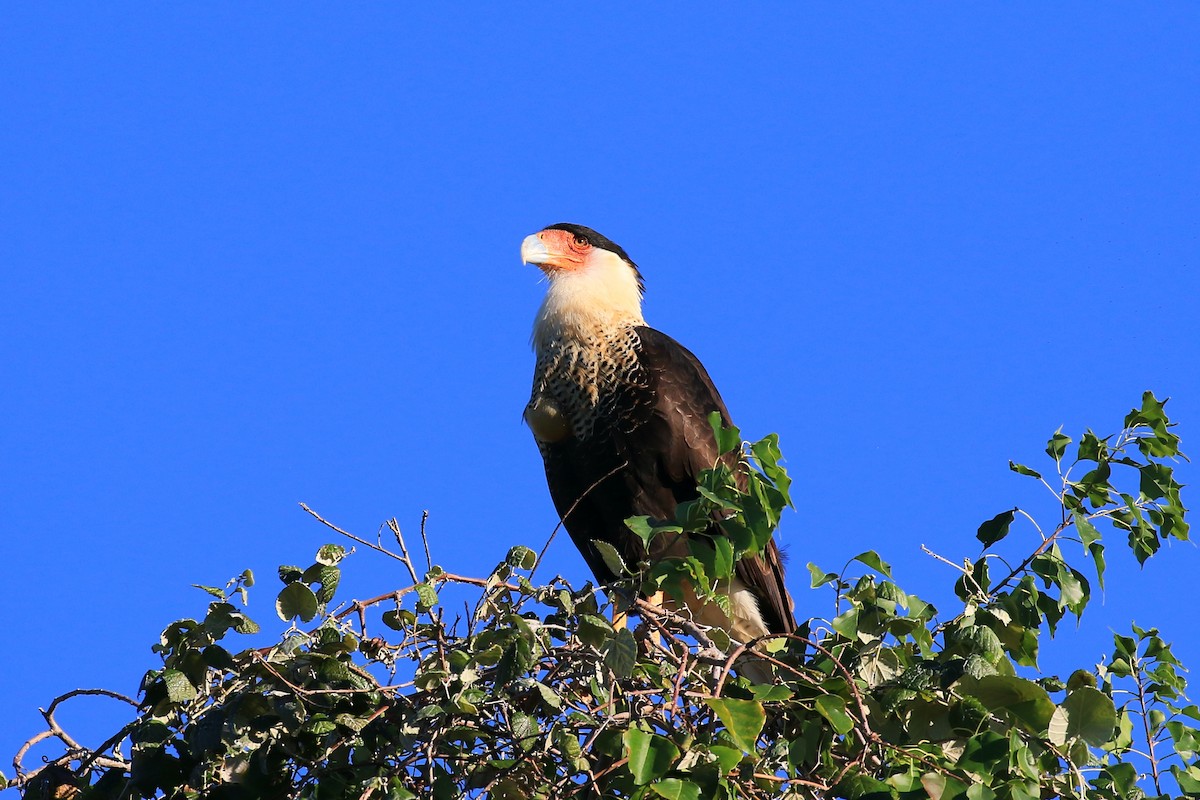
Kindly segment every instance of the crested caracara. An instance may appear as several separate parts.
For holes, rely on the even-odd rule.
[[[632,515],[671,520],[679,503],[697,497],[697,475],[716,464],[719,454],[708,416],[718,410],[726,426],[731,422],[725,405],[699,359],[672,338],[646,325],[641,310],[643,281],[636,265],[621,247],[588,227],[561,222],[525,238],[520,251],[524,262],[536,264],[549,278],[548,292],[536,316],[532,337],[536,358],[531,399],[523,413],[542,455],[551,496],[567,531],[597,579],[604,585],[616,579],[593,542],[609,542],[630,565],[678,553],[660,536],[647,554],[642,542],[624,523]],[[773,540],[761,554],[741,558],[727,587],[732,617],[711,603],[687,611],[700,623],[722,628],[742,644],[769,633],[791,633],[796,627],[778,548]],[[716,524],[709,533],[722,535]]]

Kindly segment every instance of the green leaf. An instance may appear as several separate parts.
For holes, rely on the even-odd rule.
[[[854,721],[846,712],[846,704],[844,699],[836,695],[821,695],[816,700],[816,710],[829,721],[838,734],[845,734],[854,728]]]
[[[369,718],[360,717],[349,713],[340,713],[335,716],[334,720],[337,724],[356,732],[361,731],[369,723]]]
[[[1019,474],[1029,476],[1034,478],[1041,479],[1042,475],[1036,471],[1024,465],[1016,463],[1010,460],[1008,463],[1010,470]]]
[[[1128,543],[1139,563],[1143,564],[1158,551],[1161,545],[1155,528],[1145,520],[1142,511],[1136,504],[1134,498],[1122,492],[1121,497],[1125,501],[1129,516],[1128,529]]]
[[[636,516],[625,519],[625,525],[643,541],[644,545],[648,546],[652,540],[658,533],[648,516]]]
[[[195,698],[198,694],[196,687],[191,683],[183,672],[172,669],[166,669],[161,675],[161,679],[166,689],[169,700],[174,703],[186,702]]]
[[[831,627],[839,634],[847,639],[856,639],[858,634],[859,608],[853,607],[844,612],[831,621]]]
[[[957,764],[959,768],[981,775],[989,776],[995,774],[1008,765],[1010,756],[1009,740],[990,730],[984,730],[968,739]]]
[[[304,571],[297,566],[291,565],[282,565],[278,567],[278,575],[281,581],[285,584],[290,584],[300,579]]]
[[[222,589],[215,587],[197,584],[192,584],[193,588],[197,588],[219,599],[224,600],[225,596],[224,592]]]
[[[837,574],[826,572],[819,567],[814,563],[810,562],[807,566],[811,576],[811,588],[817,588],[838,579]]]
[[[889,578],[892,577],[890,565],[883,561],[879,555],[873,550],[868,550],[853,557],[852,561],[858,561],[873,569]]]
[[[276,603],[276,612],[283,621],[289,621],[298,617],[304,622],[309,622],[315,617],[318,609],[318,601],[316,596],[308,586],[299,582],[294,582],[288,584],[278,595]]]
[[[864,773],[852,772],[835,785],[829,796],[851,800],[883,800],[883,798],[895,798],[897,795],[888,784]],[[940,794],[933,798],[939,800]]]
[[[537,555],[532,549],[522,545],[518,545],[510,549],[507,554],[505,559],[507,564],[514,568],[529,570],[535,566]]]
[[[1165,464],[1151,462],[1140,467],[1140,493],[1150,500],[1155,500],[1166,497],[1175,485],[1172,468]]]
[[[1045,732],[1054,713],[1055,705],[1045,690],[1034,682],[1013,676],[993,675],[977,679],[966,675],[954,685],[963,694],[974,697],[991,711],[1007,711],[1035,734]]]
[[[722,745],[710,745],[709,750],[717,759],[722,775],[727,774],[741,763],[745,755],[740,749],[729,747]]]
[[[779,439],[777,434],[772,433],[755,443],[751,445],[751,452],[762,467],[763,473],[774,485],[786,505],[791,505],[790,489],[792,482],[786,471],[779,463],[782,459],[782,454],[778,444]]]
[[[562,704],[562,698],[550,687],[543,683],[535,681],[535,687],[541,696],[542,700],[550,707],[556,709],[561,708]]]
[[[1178,455],[1178,446],[1179,438],[1167,431],[1172,425],[1164,411],[1166,400],[1158,401],[1152,392],[1144,392],[1142,408],[1133,410],[1125,417],[1125,428],[1144,427],[1151,429],[1152,434],[1140,437],[1138,441],[1139,450],[1144,454],[1159,457],[1172,457]]]
[[[579,638],[589,645],[599,648],[613,633],[613,628],[607,620],[597,615],[585,614],[580,617],[577,631]]]
[[[664,776],[680,756],[680,751],[671,741],[662,736],[634,727],[624,731],[623,738],[628,769],[637,785],[644,785]]]
[[[399,609],[388,610],[383,613],[381,618],[384,624],[391,629],[399,631],[404,631],[415,623],[415,617],[410,610]]]
[[[990,628],[984,625],[973,625],[962,630],[960,641],[968,652],[981,656],[989,663],[995,665],[1003,658],[1004,654],[1003,646],[997,634]]]
[[[705,703],[713,710],[737,746],[745,752],[751,753],[755,751],[757,739],[765,723],[766,717],[763,704],[757,701],[710,697],[705,699]]]
[[[439,598],[437,593],[433,586],[428,583],[421,583],[416,585],[415,589],[418,599],[418,608],[421,610],[427,610],[432,608],[438,604]]]
[[[302,579],[311,586],[318,583],[320,587],[315,593],[318,600],[321,604],[326,604],[332,600],[340,580],[340,571],[338,567],[318,563],[306,570]]]
[[[335,723],[327,718],[323,717],[314,718],[305,723],[303,730],[314,735],[319,736],[336,732],[337,728]]]
[[[720,412],[714,411],[709,414],[708,420],[714,432],[719,453],[724,454],[741,448],[741,437],[740,430],[732,425],[725,427]]]
[[[511,726],[516,745],[527,752],[536,745],[540,734],[537,718],[519,711],[514,711],[511,715]]]
[[[692,782],[674,778],[667,778],[652,784],[649,788],[659,796],[671,800],[698,800],[700,796],[700,786]]]
[[[1085,548],[1101,540],[1102,536],[1095,526],[1082,514],[1077,513],[1073,515],[1073,519],[1076,529]]]
[[[1009,531],[1010,526],[1015,516],[1016,509],[1011,509],[1000,513],[980,525],[976,534],[976,538],[983,543],[985,549],[1006,537]]]
[[[605,664],[619,679],[626,679],[631,676],[637,657],[637,645],[632,633],[626,628],[621,628],[604,645],[602,649]]]
[[[1176,751],[1186,761],[1190,761],[1200,749],[1200,731],[1176,719],[1165,722],[1165,727],[1172,739]]]
[[[1082,687],[1070,693],[1062,704],[1068,718],[1067,736],[1071,738],[1079,737],[1092,746],[1099,746],[1110,741],[1117,723],[1116,709],[1111,698],[1097,689],[1089,687]]]
[[[900,792],[905,793],[913,792],[923,788],[921,784],[921,775],[914,772],[910,771],[908,772],[893,774],[887,778],[886,783]]]
[[[508,645],[496,666],[496,672],[495,683],[502,686],[514,680],[530,666],[533,660],[531,647],[525,637],[517,637]]]
[[[921,775],[920,782],[925,792],[931,800],[942,800],[942,798],[947,796],[947,791],[948,777],[940,773],[929,772]]]
[[[1065,708],[1059,707],[1055,709],[1047,728],[1047,737],[1052,743],[1061,747],[1065,745],[1070,737],[1069,730],[1070,726],[1069,721],[1069,715]]]
[[[1194,765],[1184,768],[1177,765],[1172,765],[1170,769],[1171,773],[1178,783],[1181,791],[1188,797],[1195,797],[1200,796],[1200,767]]]
[[[405,787],[400,783],[398,778],[392,778],[391,782],[388,788],[387,800],[416,800],[417,795]]]
[[[474,656],[474,661],[481,666],[492,666],[498,663],[503,654],[504,650],[499,644],[493,644],[478,653]]]
[[[710,581],[723,580],[732,577],[735,561],[734,552],[732,543],[726,537],[713,537],[697,536],[690,538],[688,544],[689,550],[703,565],[705,573]]]
[[[791,699],[794,694],[792,690],[784,686],[759,684],[750,687],[755,699],[761,702],[781,702]]]
[[[347,552],[345,548],[338,544],[326,544],[319,549],[316,555],[316,559],[317,563],[327,566],[334,566],[346,556]]]
[[[1071,438],[1061,433],[1061,426],[1048,441],[1045,452],[1057,461],[1061,461],[1062,456],[1066,448],[1071,442]]]
[[[593,540],[592,543],[602,558],[606,566],[615,577],[620,578],[628,577],[632,574],[622,558],[614,546],[607,542],[600,540]]]
[[[1093,543],[1088,548],[1094,562],[1097,574],[1098,583],[1101,589],[1104,590],[1104,576],[1106,567],[1105,558],[1105,550],[1104,546],[1098,543]]]
[[[1018,780],[1007,784],[1008,793],[1011,800],[1041,800],[1041,793],[1038,785],[1036,781],[1022,781]]]

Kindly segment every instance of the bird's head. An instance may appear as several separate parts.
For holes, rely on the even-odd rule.
[[[549,333],[566,329],[583,330],[597,325],[642,324],[641,302],[644,286],[638,267],[620,246],[588,227],[571,223],[557,223],[525,238],[521,247],[522,262],[535,264],[550,278],[550,287],[535,326],[535,340],[539,339],[539,329]]]
[[[523,262],[535,264],[552,279],[567,273],[616,273],[615,277],[631,275],[639,293],[644,292],[644,284],[638,268],[621,247],[593,229],[573,223],[557,223],[525,238],[520,249]]]

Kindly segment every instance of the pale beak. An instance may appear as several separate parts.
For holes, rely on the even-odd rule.
[[[548,249],[544,242],[539,238],[537,234],[532,234],[524,238],[521,247],[521,256],[523,264],[527,264],[531,263],[537,265],[545,264],[550,258],[550,254]]]

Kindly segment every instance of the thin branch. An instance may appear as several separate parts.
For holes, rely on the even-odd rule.
[[[427,570],[432,570],[433,566],[430,551],[428,538],[426,530],[426,526],[430,513],[427,509],[422,511],[419,532],[424,546],[424,550],[427,564]]]
[[[1141,664],[1141,660],[1135,651],[1132,656],[1131,670],[1137,689],[1137,697],[1140,708],[1144,734],[1147,742],[1148,751],[1147,756],[1151,769],[1152,780],[1157,794],[1161,795],[1159,760],[1156,757],[1155,747],[1156,743],[1151,727],[1150,712],[1146,698],[1146,691]]]
[[[1027,512],[1019,507],[1015,507],[1014,511],[1020,514],[1030,521],[1037,531],[1042,539],[1045,540],[1046,536],[1037,521]]]
[[[420,581],[411,557],[407,548],[405,540],[397,522],[395,518],[391,518],[389,525],[400,548],[403,555],[400,559],[407,569],[414,583],[419,583]]]
[[[25,772],[22,762],[25,755],[31,748],[40,742],[50,738],[55,738],[57,734],[52,730],[44,730],[33,736],[22,745],[13,759],[12,763],[18,776],[22,776]]]
[[[49,728],[32,737],[22,745],[12,760],[16,776],[9,785],[24,785],[47,766],[66,763],[75,760],[81,760],[79,771],[94,763],[104,766],[128,770],[129,766],[126,762],[102,755],[121,741],[135,727],[136,722],[129,723],[95,749],[88,748],[80,744],[64,730],[55,717],[55,712],[63,702],[78,696],[100,696],[119,700],[137,708],[137,703],[126,695],[106,689],[76,689],[55,697],[42,714]],[[22,763],[25,756],[34,745],[51,738],[57,738],[67,749],[67,753],[28,773]]]
[[[377,544],[370,542],[335,525],[322,517],[316,512],[304,503],[300,501],[299,506],[305,511],[321,523],[338,533],[371,549],[398,560],[403,561],[402,557]]]
[[[77,696],[102,696],[122,701],[134,708],[138,707],[137,702],[125,695],[117,692],[105,689],[76,689],[55,698],[48,707],[47,713],[53,713],[59,704],[67,700]]]
[[[974,588],[979,597],[986,601],[990,598],[989,593],[978,583],[970,566],[969,560],[965,560],[965,565],[958,565],[946,558],[932,551],[926,545],[922,544],[919,546],[924,553],[962,573],[965,580],[969,582]]]
[[[403,557],[399,559],[404,563],[411,576],[414,583],[419,582],[419,579],[416,573],[408,553],[406,545],[397,520],[394,517],[388,520],[387,524],[403,554]]]
[[[93,763],[99,763],[103,766],[111,767],[118,764],[124,770],[129,771],[131,765],[127,762],[107,759],[102,754],[115,747],[137,727],[141,720],[135,720],[129,723],[99,746],[88,756],[82,760],[76,770],[82,771]]]
[[[993,593],[1007,587],[1009,581],[1024,571],[1036,557],[1040,555],[1055,543],[1070,523],[1063,523],[1048,537],[1044,538],[1040,545],[1014,568],[1001,580],[993,585]]]
[[[628,461],[624,461],[592,484],[573,502],[566,513],[561,517],[538,555],[536,562],[529,575],[529,580],[532,580],[536,570],[540,567],[543,557],[559,531],[565,525],[565,519],[571,515],[585,498],[603,482],[628,466]]]

